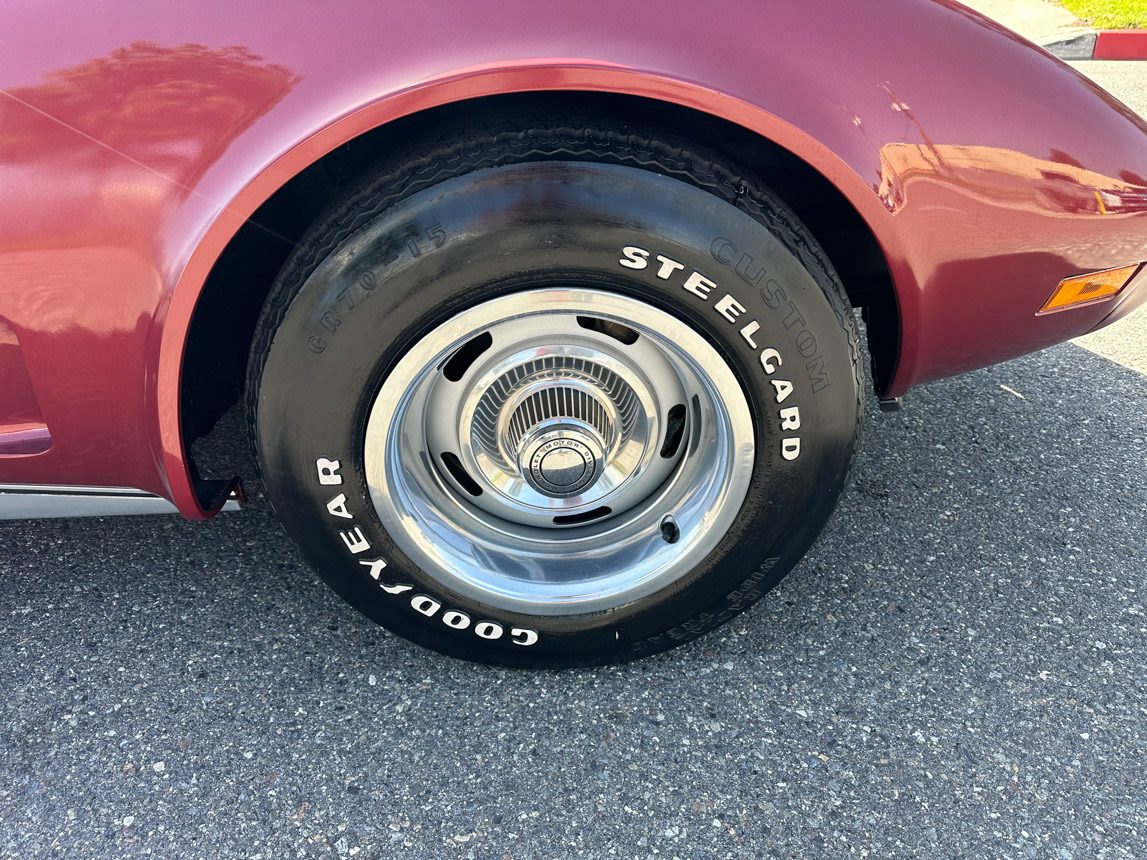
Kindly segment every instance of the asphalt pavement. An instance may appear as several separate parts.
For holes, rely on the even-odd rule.
[[[390,636],[338,601],[305,567],[263,504],[201,524],[161,517],[0,524],[0,574],[5,594],[0,631],[0,857],[126,857],[822,857],[1100,858],[1138,860],[1147,855],[1147,545],[1147,378],[1071,344],[919,389],[901,413],[871,416],[851,486],[824,537],[784,584],[742,619],[683,649],[623,667],[559,673],[491,669],[442,658]]]
[[[784,584],[738,621],[684,648],[628,666],[557,673],[489,669],[436,656],[388,635],[343,604],[304,566],[262,501],[203,525],[160,517],[0,524],[0,857],[387,858],[735,857],[740,858],[899,857],[1142,860],[1147,845],[1147,376],[1071,344],[921,388],[898,414],[871,414],[849,488],[827,532]],[[237,420],[220,441],[242,446]]]

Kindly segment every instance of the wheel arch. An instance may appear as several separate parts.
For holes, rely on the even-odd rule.
[[[456,125],[544,102],[566,100],[584,111],[666,126],[691,140],[718,149],[757,174],[793,207],[836,265],[854,306],[864,308],[875,382],[879,391],[892,377],[900,351],[901,312],[888,261],[895,258],[872,226],[884,211],[872,189],[824,145],[762,109],[693,84],[626,73],[616,69],[556,73],[531,83],[517,70],[496,70],[385,98],[331,123],[277,158],[247,184],[200,240],[173,291],[160,347],[158,398],[162,458],[173,500],[185,515],[197,518],[213,513],[224,483],[201,479],[191,447],[239,392],[254,324],[273,279],[297,238],[357,171],[383,155],[399,136],[430,126]],[[247,284],[245,290],[232,289],[237,279]]]

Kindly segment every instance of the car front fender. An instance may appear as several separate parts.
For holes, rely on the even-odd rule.
[[[671,102],[740,124],[790,151],[828,178],[867,223],[886,256],[901,320],[898,362],[885,394],[900,395],[914,384],[1036,349],[1097,326],[1111,308],[1096,306],[1038,318],[1034,315],[1059,280],[1072,274],[1138,262],[1147,256],[1147,127],[1134,114],[1058,61],[956,2],[895,0],[879,4],[737,0],[701,10],[694,4],[591,0],[577,4],[341,3],[337,14],[319,14],[305,3],[235,5],[214,1],[164,10],[143,2],[121,3],[114,14],[63,2],[68,28],[39,8],[18,10],[10,28],[12,48],[3,73],[5,129],[19,125],[0,162],[12,192],[0,207],[0,312],[18,339],[54,441],[34,457],[0,457],[0,480],[131,485],[162,494],[189,516],[206,515],[196,496],[180,426],[180,379],[190,321],[212,266],[241,225],[277,190],[311,163],[368,130],[433,106],[500,93],[563,90],[623,93]],[[88,408],[51,353],[82,359],[99,349],[100,405]],[[82,276],[89,286],[83,295],[67,287]],[[36,314],[45,304],[53,306],[52,325]]]

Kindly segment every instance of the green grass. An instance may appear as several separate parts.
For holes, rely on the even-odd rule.
[[[1101,29],[1147,28],[1147,0],[1060,0],[1069,11]]]

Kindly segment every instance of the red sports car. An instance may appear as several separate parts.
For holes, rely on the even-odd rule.
[[[232,473],[205,475],[190,448],[235,402],[245,403],[262,482],[286,529],[318,572],[348,601],[398,634],[455,656],[510,665],[584,665],[644,656],[698,636],[743,611],[791,569],[821,531],[844,485],[868,386],[857,313],[862,314],[876,395],[891,404],[914,385],[1038,349],[1117,320],[1147,299],[1147,124],[1067,66],[953,0],[664,2],[344,2],[335,9],[305,3],[87,4],[72,1],[8,7],[0,75],[0,517],[169,512],[200,519],[243,499]]]

